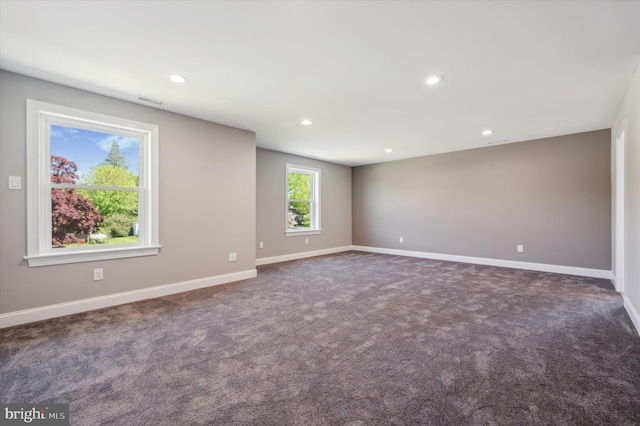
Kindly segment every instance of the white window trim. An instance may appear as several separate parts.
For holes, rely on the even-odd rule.
[[[160,249],[159,238],[158,144],[159,126],[27,99],[27,253],[25,257],[31,267],[142,256],[157,255]],[[51,249],[51,183],[49,178],[50,154],[48,131],[51,123],[73,124],[73,126],[137,136],[141,141],[139,176],[140,185],[139,190],[142,199],[139,205],[139,217],[142,217],[138,244],[116,245],[108,247],[95,245],[73,248]]]
[[[320,206],[321,182],[321,170],[315,168],[287,163],[286,165],[285,182],[285,236],[293,236],[316,235],[321,234],[322,229],[321,228]],[[287,217],[289,204],[288,185],[288,177],[290,172],[303,173],[309,174],[313,176],[312,201],[312,223],[310,228],[306,229],[289,229]]]
[[[306,230],[294,230],[286,229],[288,230],[284,233],[289,237],[294,236],[316,235],[317,235],[321,234],[322,229]]]

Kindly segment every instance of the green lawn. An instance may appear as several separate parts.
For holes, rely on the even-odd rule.
[[[126,237],[109,238],[106,243],[107,245],[116,244],[133,244],[138,243],[138,237],[134,236],[128,236]]]

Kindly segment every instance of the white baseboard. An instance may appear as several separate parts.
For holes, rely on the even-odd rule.
[[[614,279],[613,271],[586,268],[526,262],[465,256],[434,253],[383,248],[353,245],[351,249],[360,251],[423,258],[485,265],[529,270],[591,277],[609,279]]]
[[[640,333],[640,316],[638,312],[633,305],[632,305],[630,300],[628,299],[627,295],[623,295],[624,304],[625,310],[626,310],[634,325],[639,335]]]
[[[73,314],[108,307],[128,303],[169,295],[202,288],[253,278],[257,276],[257,270],[255,269],[175,283],[97,297],[18,311],[0,314],[0,329],[13,326]]]
[[[256,266],[294,260],[331,254],[352,250],[352,246],[348,246],[338,247],[326,249],[317,250],[313,251],[302,252],[290,254],[256,259]]]
[[[257,277],[256,269],[243,271],[176,283],[109,295],[7,313],[0,315],[0,328],[8,327],[103,308],[213,286]],[[392,249],[353,245],[256,259],[256,265],[263,265],[336,253],[353,250],[376,253],[415,257],[521,269],[601,278],[615,280],[613,271],[575,267],[485,258]],[[623,295],[625,308],[640,334],[640,316],[627,297]]]

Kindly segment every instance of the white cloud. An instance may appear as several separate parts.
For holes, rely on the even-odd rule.
[[[97,142],[97,146],[99,146],[103,151],[109,152],[111,148],[113,141],[115,140],[121,150],[125,150],[131,148],[138,148],[139,140],[135,138],[130,138],[122,136],[115,135],[111,135]]]
[[[52,127],[51,125],[50,133],[52,137],[58,138],[62,138],[66,137],[72,134],[74,138],[78,138],[77,133],[79,133],[79,130],[71,127],[59,126],[53,125]]]

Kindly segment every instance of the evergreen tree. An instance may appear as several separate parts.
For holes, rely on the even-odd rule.
[[[108,155],[103,163],[104,164],[122,168],[126,170],[127,168],[127,163],[126,159],[125,154],[120,152],[118,144],[116,140],[113,140],[110,150]]]

